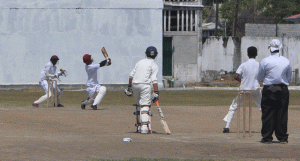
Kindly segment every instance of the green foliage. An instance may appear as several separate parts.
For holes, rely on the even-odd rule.
[[[263,19],[274,19],[274,23],[287,23],[282,20],[285,18],[300,13],[300,0],[256,0],[256,9],[255,13],[256,13],[255,17],[260,17]],[[238,11],[238,17],[243,19],[241,19],[237,20],[241,23],[246,23],[248,21],[244,21],[253,19],[254,1],[252,0],[239,0]],[[235,6],[236,0],[225,0],[219,10],[220,12],[220,17],[226,20],[228,20],[229,27],[228,31],[231,32],[232,27],[234,19]],[[238,26],[243,27],[244,25],[245,24],[241,24]],[[267,21],[265,22],[269,23],[271,22]],[[240,20],[245,20],[242,22]]]
[[[216,0],[203,0],[202,3],[204,6],[211,6],[218,1]],[[222,3],[227,0],[218,0],[219,3]]]
[[[204,7],[202,11],[202,17],[203,21],[206,21],[209,15],[210,11],[210,7]]]
[[[300,12],[300,1],[298,0],[260,0],[258,3],[258,5],[261,10],[263,15],[264,15],[275,18],[275,23],[282,23],[282,20],[286,17],[296,14],[299,14]]]

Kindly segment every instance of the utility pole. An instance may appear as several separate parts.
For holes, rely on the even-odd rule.
[[[219,4],[218,0],[216,0],[216,16],[215,29],[215,36],[218,36],[218,12]]]
[[[253,5],[254,10],[253,11],[253,23],[255,23],[255,19],[256,11],[256,0],[252,0],[254,1],[254,7]]]
[[[233,29],[232,36],[235,37],[236,36],[236,32],[237,22],[238,10],[239,0],[236,0],[235,7],[234,20],[233,25]]]

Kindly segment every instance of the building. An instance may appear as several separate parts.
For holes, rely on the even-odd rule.
[[[293,15],[286,18],[283,20],[293,22],[295,24],[300,24],[300,14],[296,14],[298,15]]]
[[[202,4],[202,0],[164,0],[163,21],[163,75],[165,80],[172,80],[175,85],[179,85],[185,83],[193,82],[197,82],[201,80],[200,75],[200,65],[198,60],[201,54],[202,48],[202,10],[203,6]]]

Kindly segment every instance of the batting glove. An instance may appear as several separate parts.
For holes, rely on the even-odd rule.
[[[156,91],[151,95],[151,101],[152,99],[153,103],[157,100],[159,100],[159,93],[160,92]]]
[[[132,96],[133,95],[133,91],[131,87],[127,87],[129,88],[125,89],[125,94],[128,96]]]

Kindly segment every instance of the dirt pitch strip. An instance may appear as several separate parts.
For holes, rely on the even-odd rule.
[[[261,137],[260,133],[261,123],[260,119],[261,115],[257,107],[253,108],[253,124],[252,128],[253,136],[244,138],[237,138],[236,129],[236,114],[231,127],[231,132],[227,134],[221,133],[226,123],[222,120],[229,110],[227,106],[210,107],[196,106],[181,107],[161,106],[170,129],[173,135],[166,135],[161,127],[158,114],[155,107],[152,109],[153,113],[152,121],[153,134],[136,134],[134,124],[135,124],[134,107],[130,106],[105,106],[96,111],[89,108],[81,111],[80,107],[68,106],[61,108],[47,108],[44,104],[40,108],[24,107],[8,107],[0,106],[0,160],[83,160],[106,159],[123,159],[135,157],[154,158],[197,159],[258,160],[300,160],[300,110],[289,110],[289,117],[288,132],[290,135],[288,144],[280,144],[275,138],[272,144],[267,145],[259,143]],[[134,142],[123,142],[123,138],[131,138]]]

